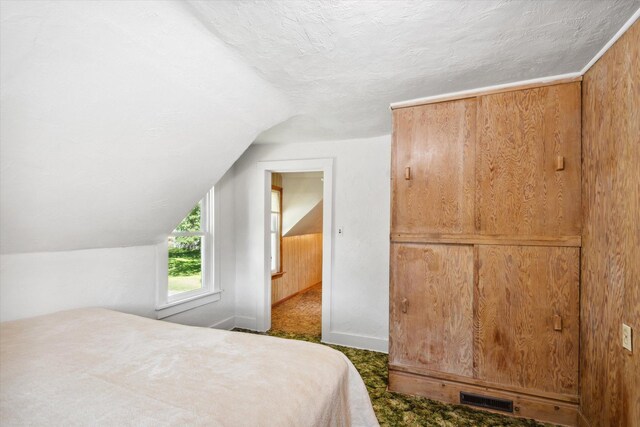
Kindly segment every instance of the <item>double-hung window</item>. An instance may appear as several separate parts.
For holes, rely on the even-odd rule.
[[[214,193],[212,189],[197,203],[168,236],[167,241],[167,249],[166,270],[159,271],[166,271],[166,281],[161,278],[158,296],[158,311],[164,310],[168,307],[185,302],[201,298],[214,292],[214,257],[213,230],[214,218],[213,213]],[[166,315],[181,311],[173,309]]]
[[[282,272],[281,252],[282,234],[281,230],[282,226],[282,188],[273,185],[271,193],[271,264],[271,272],[273,276]]]

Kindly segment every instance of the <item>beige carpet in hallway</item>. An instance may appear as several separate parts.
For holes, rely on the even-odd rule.
[[[321,283],[311,287],[305,291],[277,305],[272,308],[272,326],[271,331],[278,331],[290,333],[313,335],[319,337],[321,334],[321,311],[322,289]]]

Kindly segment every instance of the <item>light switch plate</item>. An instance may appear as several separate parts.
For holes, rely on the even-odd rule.
[[[630,351],[632,351],[632,328],[629,326],[623,323],[622,328],[622,344],[624,348]]]

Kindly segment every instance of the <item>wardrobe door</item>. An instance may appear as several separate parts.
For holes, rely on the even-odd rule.
[[[476,347],[475,362],[478,378],[496,383],[552,392],[576,395],[578,390],[579,314],[579,248],[562,247],[506,246],[477,246],[479,271],[477,289]]]
[[[465,245],[433,245],[393,243],[391,249],[392,262],[390,306],[390,355],[389,359],[391,364],[415,367],[467,376],[473,375],[473,267],[473,247]]]
[[[581,200],[580,196],[581,146],[581,123],[580,82],[482,96],[478,98],[478,219],[482,234],[543,236],[576,236],[581,234]]]
[[[474,229],[476,100],[473,98],[394,110],[393,115],[392,192],[392,233],[472,233]]]

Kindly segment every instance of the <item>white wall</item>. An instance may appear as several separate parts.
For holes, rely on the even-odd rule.
[[[156,245],[133,247],[0,255],[0,321],[11,320],[81,307],[99,306],[129,313],[155,318],[156,272]],[[231,170],[215,185],[215,197],[219,207],[220,223],[215,235],[219,239],[220,259],[220,285],[223,290],[221,300],[162,319],[168,321],[199,326],[233,327],[235,305],[234,290],[235,275],[234,218],[234,191],[233,170]]]
[[[386,351],[388,332],[389,199],[390,137],[386,136],[370,139],[301,144],[253,145],[216,185],[216,201],[219,205],[220,225],[215,237],[220,239],[222,300],[171,317],[164,320],[200,326],[241,327],[256,329],[256,282],[263,260],[256,248],[261,247],[259,228],[262,216],[257,200],[260,189],[256,165],[257,161],[323,158],[334,158],[334,179],[333,281],[330,322],[331,340],[340,344]],[[4,321],[78,307],[100,306],[155,318],[155,246],[134,247],[41,253],[0,255],[0,319]],[[336,226],[343,226],[345,233],[343,237],[336,237]]]
[[[3,321],[49,313],[60,310],[90,306],[101,306],[150,317],[154,315],[155,290],[155,246],[142,246],[137,247],[42,253],[0,255],[0,319]]]
[[[333,142],[296,144],[264,144],[251,146],[234,166],[236,198],[235,212],[236,240],[236,321],[239,327],[256,328],[256,277],[260,277],[260,270],[264,261],[258,248],[262,247],[260,229],[263,213],[258,201],[262,190],[256,165],[257,161],[270,161],[321,158],[334,158],[334,180],[333,281],[330,323],[331,334],[335,341],[344,344],[386,351],[388,335],[389,225],[390,199],[390,136]],[[343,226],[345,232],[343,237],[336,237],[336,226]]]
[[[0,255],[0,321],[12,320],[82,307],[103,307],[147,317],[155,318],[156,270],[156,246],[140,246],[136,247],[100,249],[56,252]],[[211,326],[233,316],[233,296],[224,294],[219,301],[178,314],[163,320],[199,326]]]

